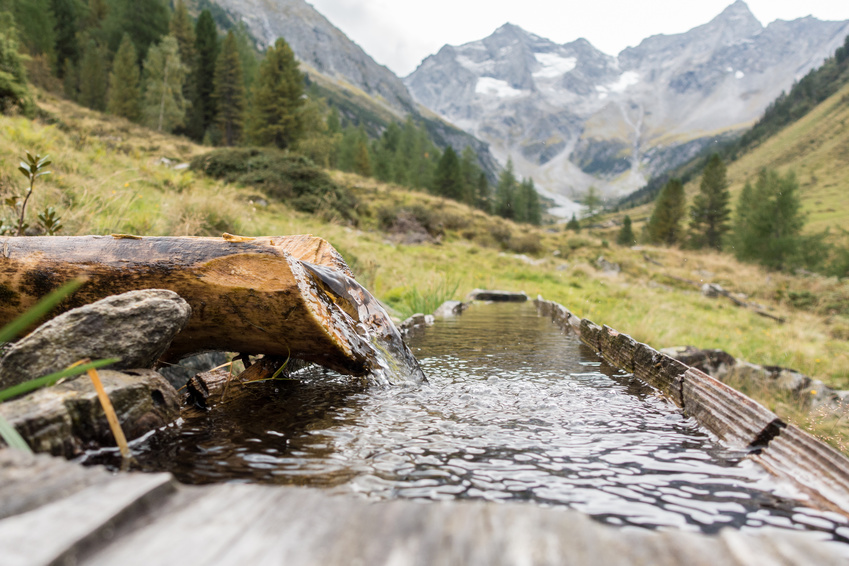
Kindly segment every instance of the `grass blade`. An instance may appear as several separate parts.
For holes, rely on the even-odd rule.
[[[120,358],[111,358],[109,359],[99,360],[76,366],[16,385],[0,391],[0,403],[14,397],[24,394],[39,388],[51,385],[64,378],[76,376],[86,372],[91,369],[96,369],[119,362]]]
[[[126,438],[119,421],[113,406],[104,388],[97,372],[95,368],[88,368],[87,373],[95,388],[98,398],[106,416],[109,425],[123,458],[127,459],[131,458],[131,455]]]
[[[9,342],[40,319],[68,296],[77,290],[85,281],[81,279],[77,279],[69,282],[45,296],[35,305],[9,324],[0,329],[0,343]]]
[[[0,414],[0,436],[10,448],[17,449],[25,452],[32,453],[31,449],[26,442],[12,425]]]

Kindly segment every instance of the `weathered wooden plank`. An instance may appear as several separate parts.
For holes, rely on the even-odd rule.
[[[111,475],[105,469],[97,467],[85,468],[62,459],[43,455],[35,455],[20,451],[6,448],[0,450],[0,519],[26,512],[75,493],[91,485],[108,481]]]
[[[694,368],[689,368],[684,375],[683,386],[683,405],[685,414],[694,417],[698,422],[720,438],[733,448],[758,450],[767,444],[784,425],[776,415],[755,401],[721,382]]]
[[[565,332],[571,331],[578,335],[580,334],[580,318],[558,303],[544,300],[540,295],[535,301],[538,311],[541,315],[549,318]]]
[[[525,302],[528,300],[528,296],[523,292],[515,292],[496,290],[488,290],[476,289],[471,291],[467,297],[467,301],[479,301],[502,302]]]
[[[77,563],[76,557],[91,547],[104,544],[119,525],[150,511],[151,506],[174,492],[175,486],[171,474],[127,474],[107,478],[103,483],[90,486],[63,499],[0,521],[0,560],[4,566],[21,566]]]
[[[682,389],[683,374],[687,371],[688,367],[668,356],[663,355],[647,345],[640,343],[636,343],[633,353],[633,372],[636,377],[658,389],[679,406],[683,406]]]
[[[755,459],[776,475],[788,478],[800,485],[821,504],[825,503],[845,515],[849,515],[849,463],[843,454],[793,425],[787,425],[776,437],[771,440]]]
[[[637,346],[637,342],[630,337],[604,325],[599,336],[602,356],[614,366],[629,372],[634,372],[634,358]]]
[[[593,322],[587,319],[581,319],[580,328],[580,338],[583,343],[592,348],[597,352],[601,352],[601,336],[602,328]]]
[[[818,564],[839,564],[843,559],[811,536],[789,537],[788,549],[776,547],[771,539],[737,534],[726,537],[710,537],[693,533],[628,530],[602,525],[577,512],[520,504],[496,504],[484,502],[418,504],[407,501],[372,503],[349,497],[333,497],[317,490],[232,484],[193,489],[194,498],[172,507],[155,522],[144,525],[83,561],[93,566],[256,564],[342,565],[355,564],[398,564],[411,565],[454,564],[489,566],[522,564],[535,565],[677,565],[712,566],[770,564],[809,564],[809,558],[816,558]],[[794,554],[805,560],[791,559]]]

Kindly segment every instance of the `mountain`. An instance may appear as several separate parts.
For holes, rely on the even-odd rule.
[[[519,175],[532,176],[537,184],[562,195],[577,196],[593,184],[610,198],[628,194],[645,184],[647,177],[688,160],[718,138],[734,135],[750,125],[780,93],[834,52],[849,32],[849,22],[824,22],[811,17],[762,25],[742,0],[737,1],[708,23],[681,34],[653,36],[613,57],[601,52],[584,39],[560,45],[508,23],[486,38],[459,46],[444,46],[438,53],[427,58],[405,81],[416,100],[488,143],[502,163],[511,157]]]
[[[292,48],[309,80],[317,85],[321,93],[349,119],[363,124],[372,135],[376,135],[392,120],[403,120],[410,115],[425,123],[435,142],[443,147],[449,144],[459,150],[470,144],[478,154],[481,165],[493,179],[499,166],[484,143],[419,106],[401,79],[384,66],[378,64],[355,43],[304,0],[212,0],[235,21],[243,21],[262,49],[271,45],[280,37],[284,38]]]

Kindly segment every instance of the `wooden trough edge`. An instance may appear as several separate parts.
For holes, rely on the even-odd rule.
[[[534,301],[540,313],[551,318],[564,332],[573,331],[584,344],[593,349],[612,366],[634,374],[638,378],[657,389],[681,408],[685,415],[692,417],[730,448],[743,451],[774,475],[792,482],[822,508],[849,516],[849,458],[832,447],[793,425],[789,424],[754,400],[714,378],[607,326],[600,326],[587,319],[582,319],[558,303],[546,300],[540,296]]]

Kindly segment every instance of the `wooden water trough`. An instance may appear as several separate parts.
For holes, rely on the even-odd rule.
[[[167,474],[109,473],[99,468],[84,468],[60,459],[22,454],[5,448],[0,451],[0,564],[6,566],[78,564],[135,566],[232,564],[305,565],[417,565],[446,564],[481,565],[523,564],[534,565],[678,565],[845,564],[849,558],[847,545],[823,541],[820,534],[766,528],[746,533],[728,528],[713,536],[677,531],[651,531],[605,526],[576,511],[525,504],[501,504],[486,502],[446,502],[423,504],[409,501],[371,502],[351,496],[334,496],[317,489],[236,484],[184,487]],[[812,495],[814,506],[849,515],[849,459],[788,424],[753,401],[717,381],[611,329],[578,318],[559,304],[537,299],[537,308],[567,331],[577,333],[582,341],[612,364],[653,385],[731,447],[744,450],[773,473],[789,479]]]
[[[691,417],[731,448],[748,452],[749,456],[773,474],[791,482],[812,498],[814,506],[849,517],[849,458],[795,426],[787,423],[757,402],[699,370],[688,366],[607,326],[600,326],[587,319],[581,319],[562,306],[539,297],[535,303],[542,314],[549,317],[566,331],[576,333],[582,342],[594,350],[613,366],[633,374],[660,391]]]

